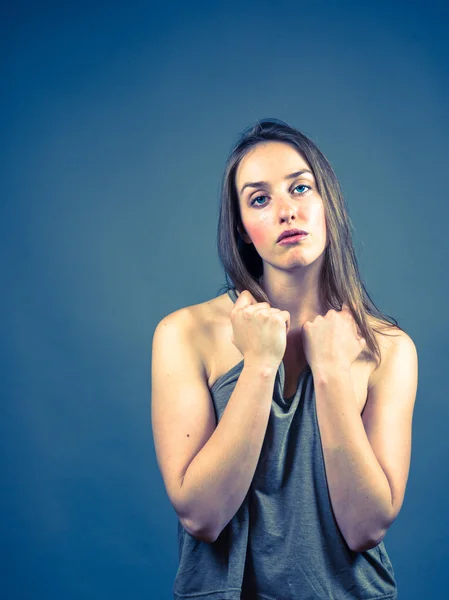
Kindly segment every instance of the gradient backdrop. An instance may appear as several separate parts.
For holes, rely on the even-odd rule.
[[[419,385],[414,417],[412,463],[403,509],[384,540],[398,580],[400,600],[444,599],[449,585],[447,540],[449,535],[448,500],[448,259],[449,179],[448,154],[449,78],[448,9],[445,2],[287,2],[129,2],[3,2],[0,17],[0,205],[1,272],[0,539],[0,596],[1,600],[170,599],[177,566],[176,514],[168,499],[156,461],[150,421],[150,374],[152,334],[161,317],[179,308],[213,298],[225,280],[215,251],[219,185],[226,157],[241,132],[258,118],[275,117],[288,121],[314,140],[332,164],[342,184],[352,222],[360,269],[370,295],[381,310],[395,317],[416,343],[419,356]]]

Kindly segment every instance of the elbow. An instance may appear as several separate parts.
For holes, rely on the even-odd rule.
[[[363,526],[358,529],[358,531],[354,531],[352,536],[348,536],[349,538],[348,545],[351,550],[355,552],[363,552],[372,548],[373,548],[382,542],[389,528],[397,516],[391,513],[383,519],[381,523],[377,523],[378,527],[368,529],[368,524],[365,522]]]
[[[348,544],[349,548],[354,552],[358,552],[359,553],[364,552],[376,546],[381,542],[383,538],[380,539],[375,541],[374,541],[370,539],[366,540],[359,541],[355,543]]]
[[[366,535],[357,539],[353,539],[348,542],[349,548],[354,552],[363,552],[373,548],[377,546],[382,541],[386,534],[386,530],[384,530],[381,535],[376,536],[372,536]]]
[[[215,528],[205,521],[198,518],[198,514],[192,514],[192,509],[187,506],[185,502],[179,501],[176,505],[174,504],[180,523],[186,532],[192,537],[199,541],[202,541],[207,543],[211,543],[215,542],[218,536],[215,531]],[[203,518],[204,516],[204,511],[201,511]]]
[[[196,539],[203,542],[210,544],[214,543],[217,539],[219,537],[209,530],[204,529],[202,530],[200,529],[195,531],[190,535]]]
[[[208,532],[204,534],[200,534],[200,535],[201,536],[196,538],[204,542],[210,544],[215,543],[218,537],[217,535],[211,534]]]
[[[183,518],[185,519],[180,519],[182,525],[189,535],[199,541],[207,543],[214,543],[219,536],[209,528],[196,526],[187,519]]]

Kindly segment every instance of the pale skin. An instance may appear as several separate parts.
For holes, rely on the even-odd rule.
[[[241,232],[244,240],[249,243],[253,243],[264,264],[263,287],[273,304],[280,309],[289,311],[291,318],[290,333],[301,327],[303,323],[325,312],[319,297],[318,279],[327,242],[324,206],[312,173],[306,172],[293,179],[284,179],[288,175],[300,171],[311,170],[309,165],[299,153],[289,145],[279,142],[271,142],[258,145],[246,154],[240,163],[236,173],[236,182],[242,219],[245,230]],[[283,246],[275,243],[281,231],[292,228],[302,229],[308,232],[308,237],[295,245]],[[241,189],[246,183],[266,181],[266,186],[246,187],[241,193]]]
[[[273,306],[290,313],[290,327],[287,337],[286,355],[306,358],[314,377],[317,412],[330,496],[335,516],[341,531],[351,547],[360,551],[373,547],[381,541],[398,514],[403,502],[410,464],[412,419],[418,380],[418,364],[416,348],[410,337],[402,331],[393,331],[399,336],[389,338],[388,350],[370,383],[365,408],[361,416],[357,408],[350,368],[365,346],[349,308],[344,304],[341,311],[325,310],[319,293],[318,280],[327,241],[324,206],[313,173],[305,172],[288,179],[291,174],[312,169],[302,155],[290,145],[282,142],[267,142],[259,144],[244,156],[237,170],[235,179],[243,226],[240,232],[246,243],[253,243],[263,262],[263,279],[261,285]],[[293,245],[278,245],[277,239],[281,231],[292,228],[305,230],[308,234],[306,238]],[[260,182],[243,189],[244,184]]]

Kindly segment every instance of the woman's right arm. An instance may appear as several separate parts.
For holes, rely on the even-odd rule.
[[[188,307],[172,313],[161,320],[154,332],[152,348],[152,367],[151,416],[156,455],[169,498],[178,515],[183,526],[194,538],[213,543],[239,509],[249,489],[259,458],[268,422],[277,368],[266,366],[255,360],[245,360],[243,368],[222,417],[217,425],[203,361],[195,341],[198,337],[197,324]]]

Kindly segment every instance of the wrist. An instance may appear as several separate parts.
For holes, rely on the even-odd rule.
[[[334,362],[332,363],[323,363],[315,365],[311,365],[311,368],[314,380],[316,382],[328,383],[337,378],[337,380],[346,375],[351,375],[351,366],[346,363],[338,363]]]
[[[279,365],[275,365],[271,363],[264,363],[259,360],[256,360],[249,358],[244,357],[244,366],[245,370],[249,370],[255,373],[260,376],[268,378],[276,375]]]

